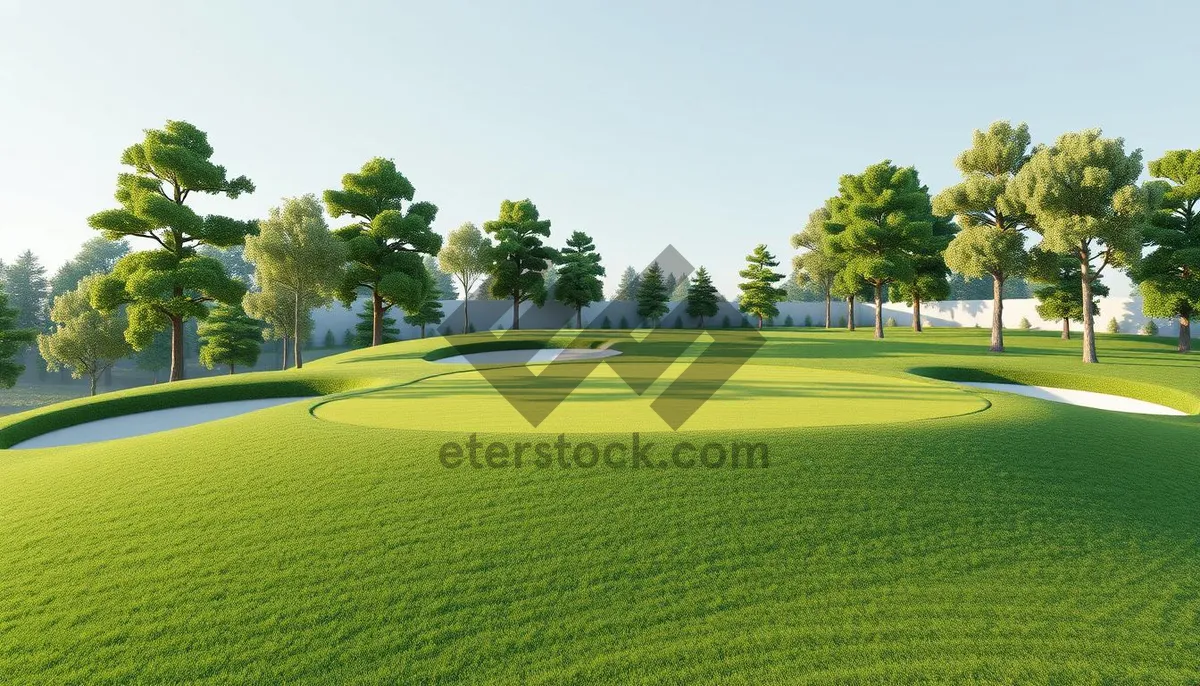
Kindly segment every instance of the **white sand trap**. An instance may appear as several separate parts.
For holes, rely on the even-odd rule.
[[[187,406],[136,413],[93,421],[45,433],[12,446],[13,449],[57,447],[144,435],[208,422],[292,402],[313,399],[309,397],[285,397],[221,402]]]
[[[1130,413],[1178,416],[1186,416],[1187,413],[1155,403],[1110,394],[1050,387],[1003,383],[969,382],[955,382],[962,385],[976,388],[1013,393],[1030,397],[1091,408]]]
[[[495,364],[538,364],[610,357],[621,354],[618,350],[606,349],[572,349],[548,348],[546,349],[530,349],[493,351],[451,356],[431,361],[443,364],[470,364],[474,365]]]

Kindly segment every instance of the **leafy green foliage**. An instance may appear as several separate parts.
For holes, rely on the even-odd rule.
[[[509,299],[513,302],[513,329],[519,329],[519,304],[529,299],[539,306],[547,299],[544,276],[547,266],[558,258],[558,252],[543,244],[543,239],[550,236],[551,221],[540,219],[537,208],[530,199],[517,201],[506,200],[502,202],[498,218],[485,223],[484,231],[496,239],[489,273],[493,278],[491,285],[492,295]]]
[[[1117,334],[1121,333],[1121,327],[1116,318],[1114,317],[1109,320],[1106,328],[1107,332],[1111,334]]]
[[[98,378],[119,360],[132,352],[124,336],[127,323],[121,310],[102,312],[93,307],[90,301],[91,283],[100,275],[88,275],[79,281],[77,289],[56,296],[50,312],[50,319],[55,325],[51,333],[38,335],[37,342],[39,351],[50,372],[69,367],[73,378],[88,377],[90,392],[94,396]]]
[[[758,244],[747,258],[747,267],[738,273],[745,280],[739,284],[740,295],[739,302],[739,311],[757,316],[758,328],[762,328],[764,318],[775,317],[779,312],[776,304],[786,298],[786,291],[774,285],[783,279],[784,275],[771,269],[779,264],[774,255],[769,252],[765,244]]]
[[[356,222],[335,232],[347,244],[349,265],[336,294],[348,307],[356,298],[363,287],[371,292],[373,304],[373,344],[382,343],[382,314],[393,306],[411,309],[420,308],[425,272],[422,255],[437,255],[442,243],[441,236],[430,229],[438,208],[429,202],[414,202],[415,189],[406,177],[397,170],[394,161],[377,157],[365,163],[359,172],[343,175],[341,190],[326,190],[323,197],[330,216],[337,218],[346,216]]]
[[[576,308],[578,328],[582,328],[581,310],[591,304],[603,299],[603,283],[601,279],[606,273],[591,237],[580,231],[575,231],[568,240],[559,260],[558,277],[554,290],[555,299],[564,304]]]
[[[1154,336],[1158,335],[1159,328],[1156,322],[1151,319],[1144,324],[1141,330],[1143,335]]]
[[[441,283],[431,273],[427,273],[421,294],[420,305],[411,311],[407,311],[403,320],[410,325],[420,327],[421,337],[424,338],[426,334],[426,326],[430,324],[436,325],[442,321],[444,316],[440,300],[444,295]]]
[[[51,297],[75,290],[81,280],[86,276],[111,272],[117,261],[131,250],[129,244],[125,239],[114,241],[98,235],[85,241],[76,255],[61,266],[50,280]]]
[[[791,244],[793,248],[804,251],[793,257],[794,283],[815,292],[819,296],[810,301],[831,299],[838,275],[845,266],[841,258],[834,251],[829,242],[830,234],[826,224],[832,219],[828,204],[811,212],[804,228],[791,237]],[[794,298],[789,284],[788,300],[801,300],[804,296],[797,292]]]
[[[1064,320],[1082,322],[1084,304],[1079,261],[1072,256],[1046,252],[1036,248],[1031,251],[1028,272],[1030,279],[1043,285],[1033,292],[1039,303],[1037,309],[1038,315],[1047,320],[1058,321]],[[1099,308],[1094,298],[1108,295],[1110,289],[1098,280],[1094,280],[1092,286],[1093,300],[1090,307],[1092,316],[1099,314]]]
[[[22,329],[17,326],[19,313],[15,309],[8,307],[8,297],[4,289],[0,289],[0,386],[11,388],[25,369],[24,365],[18,361],[26,347],[35,340],[37,332],[32,329]]]
[[[493,246],[487,236],[472,223],[466,223],[451,232],[437,257],[440,268],[458,280],[464,294],[463,317],[463,327],[465,333],[470,327],[469,308],[472,292],[488,272],[493,260]]]
[[[994,295],[994,281],[992,276],[966,277],[959,273],[952,273],[949,278],[950,292],[946,300],[983,300],[992,299]],[[1006,299],[1032,297],[1032,292],[1028,283],[1023,277],[1006,277],[1003,282],[1002,297]]]
[[[372,346],[374,318],[370,302],[368,301],[362,310],[355,315],[359,320],[355,327],[353,343],[353,348],[363,348]],[[382,343],[390,343],[400,340],[400,330],[395,326],[396,318],[386,314],[381,321],[382,329]]]
[[[654,327],[669,310],[667,303],[668,294],[665,283],[663,271],[655,260],[641,276],[639,286],[637,290],[637,314]]]
[[[909,279],[896,282],[891,290],[890,296],[911,305],[915,304],[919,307],[920,302],[943,300],[950,295],[949,270],[945,262],[945,251],[958,230],[957,225],[948,217],[933,216],[932,231],[928,241],[917,249],[912,257],[914,268],[913,274]],[[918,308],[918,317],[914,320],[917,331],[921,330]]]
[[[223,265],[227,273],[233,278],[241,282],[249,288],[254,286],[254,266],[245,259],[244,245],[224,247],[218,247],[210,245],[201,245],[197,250],[197,254],[215,259]]]
[[[705,318],[715,316],[719,309],[719,299],[716,289],[706,268],[702,264],[696,272],[692,279],[688,288],[686,310],[688,316],[699,319],[699,326],[703,329]]]
[[[237,366],[252,367],[257,363],[261,348],[263,326],[261,322],[250,317],[237,305],[218,304],[200,324],[198,330],[201,342],[199,357],[200,361],[206,368],[211,369],[219,365],[228,366],[232,375]]]

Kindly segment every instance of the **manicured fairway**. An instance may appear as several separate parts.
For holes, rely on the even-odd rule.
[[[454,370],[421,359],[444,340],[406,342],[324,359],[298,371],[205,379],[66,403],[0,419],[0,445],[96,416],[209,400],[345,393],[164,433],[97,444],[0,452],[0,682],[263,682],[736,683],[1197,683],[1200,668],[1200,358],[1177,355],[1168,339],[1101,337],[1099,367],[1083,368],[1075,340],[1011,331],[1008,354],[986,354],[987,331],[933,329],[920,336],[898,329],[873,342],[869,332],[775,331],[731,387],[717,428],[660,434],[660,440],[765,441],[772,451],[767,469],[444,468],[437,458],[448,431],[510,442],[528,434],[471,372],[425,379]],[[651,400],[622,394],[601,368],[571,412],[570,440],[626,440],[634,426],[657,418],[636,409]],[[952,386],[937,379],[1013,381],[1129,395],[1193,413],[1183,417],[1128,415]],[[945,407],[935,413],[913,411],[921,402]]]

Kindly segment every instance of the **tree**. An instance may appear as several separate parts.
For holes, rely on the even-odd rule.
[[[134,359],[135,367],[153,374],[153,383],[157,384],[160,372],[164,370],[169,370],[171,362],[171,353],[172,349],[170,331],[164,330],[155,334],[150,344],[136,352]]]
[[[325,349],[331,349],[337,347],[337,341],[336,337],[331,329],[327,329],[322,342],[322,347]]]
[[[932,232],[929,241],[918,249],[913,255],[914,271],[909,279],[894,284],[895,296],[912,307],[913,318],[912,327],[915,332],[923,331],[921,320],[921,302],[932,300],[942,300],[950,294],[949,271],[944,260],[944,251],[958,229],[950,217],[941,217],[933,216],[932,221]]]
[[[311,311],[308,307],[301,307],[298,319],[293,294],[267,283],[263,289],[247,293],[243,300],[242,306],[247,314],[267,324],[262,333],[264,340],[281,340],[282,370],[289,367],[289,353],[297,341],[306,341],[312,334],[314,327]]]
[[[513,303],[513,330],[519,329],[519,309],[522,302],[529,300],[540,306],[547,297],[543,274],[549,263],[557,258],[557,251],[544,245],[542,239],[550,235],[551,221],[540,219],[537,208],[530,199],[518,201],[505,200],[501,205],[498,220],[485,222],[484,231],[494,236],[497,242],[493,254],[493,261],[489,272],[493,278],[491,286],[493,296],[511,299]]]
[[[302,368],[302,341],[307,340],[307,336],[301,337],[299,327],[303,319],[301,311],[328,304],[337,288],[342,284],[345,274],[344,266],[348,253],[346,243],[329,232],[320,205],[312,194],[285,200],[282,206],[270,209],[268,218],[260,222],[258,235],[246,238],[245,255],[255,266],[255,280],[264,289],[290,294],[294,311],[292,333],[296,368]]]
[[[56,325],[50,333],[37,335],[37,343],[40,354],[47,364],[48,371],[57,371],[63,368],[70,368],[72,378],[89,378],[89,395],[96,395],[97,380],[120,359],[131,353],[131,348],[123,336],[127,323],[122,311],[102,312],[93,307],[90,301],[90,284],[98,275],[86,276],[77,284],[78,288],[57,296],[50,311],[50,320]]]
[[[992,300],[994,293],[994,278],[989,274],[985,276],[967,278],[960,273],[954,272],[949,276],[950,292],[947,300]],[[1024,278],[1015,276],[1008,276],[1003,279],[1002,299],[1008,299],[1033,297],[1031,288]]]
[[[473,223],[466,223],[449,233],[446,243],[438,254],[439,267],[457,279],[464,293],[463,314],[463,332],[468,333],[470,328],[469,307],[470,295],[477,284],[487,273],[493,258],[491,241]]]
[[[46,330],[47,320],[47,308],[49,293],[49,284],[45,276],[46,272],[38,257],[27,249],[10,265],[5,269],[5,287],[9,300],[9,305],[18,312],[15,324],[18,328],[31,329],[40,332]]]
[[[1094,283],[1109,265],[1120,268],[1134,264],[1140,258],[1143,230],[1153,205],[1152,193],[1135,184],[1142,170],[1141,150],[1125,153],[1123,139],[1103,138],[1098,128],[1081,132],[1062,134],[1054,145],[1038,149],[1013,180],[1015,194],[1034,218],[1032,227],[1042,238],[1039,247],[1046,251],[1075,256],[1079,260],[1083,303],[1092,302]],[[1094,325],[1091,307],[1083,308],[1083,362],[1097,363]]]
[[[367,303],[362,311],[357,314],[359,321],[356,325],[353,343],[353,348],[362,348],[375,345],[374,341],[374,313],[370,303]],[[381,323],[382,327],[382,343],[398,342],[400,331],[395,327],[396,321],[393,317],[385,315]]]
[[[681,302],[687,299],[689,290],[691,285],[691,280],[686,277],[682,277],[678,282],[674,290],[670,294],[668,299],[672,302]]]
[[[17,310],[8,307],[8,297],[4,289],[0,289],[0,386],[11,388],[25,369],[24,365],[18,361],[26,346],[34,341],[37,332],[32,329],[22,329],[17,327],[18,314]]]
[[[130,246],[126,240],[113,241],[98,235],[84,242],[77,254],[60,267],[50,281],[50,292],[52,297],[74,290],[83,278],[92,274],[111,272],[118,260],[130,252]]]
[[[738,273],[745,281],[738,285],[742,295],[739,299],[739,311],[755,315],[758,319],[758,329],[762,328],[764,318],[776,317],[779,313],[776,303],[786,298],[786,290],[773,285],[784,278],[784,274],[776,272],[771,268],[778,266],[778,262],[768,250],[765,244],[759,244],[746,258],[748,266]]]
[[[850,286],[856,280],[870,284],[874,290],[875,308],[875,339],[884,338],[882,307],[885,286],[911,280],[916,269],[912,256],[929,243],[932,236],[932,212],[927,188],[920,184],[917,172],[913,167],[898,168],[887,160],[869,167],[860,175],[843,175],[839,182],[839,194],[829,202],[830,220],[825,224],[831,235],[829,241],[831,251],[844,262],[843,270]]]
[[[1030,137],[1026,123],[1014,127],[1008,122],[995,122],[985,131],[974,130],[972,146],[957,157],[956,165],[962,173],[963,181],[943,191],[933,200],[933,210],[939,215],[953,215],[962,229],[945,250],[945,260],[950,269],[970,277],[993,276],[993,314],[990,348],[992,352],[1003,352],[1003,304],[1005,280],[1022,272],[1027,258],[1022,231],[1030,226],[1027,210],[1012,189],[1014,178],[1029,159]]]
[[[116,198],[121,208],[103,211],[89,217],[88,223],[111,241],[134,236],[155,242],[157,249],[125,255],[114,265],[113,272],[94,282],[91,300],[97,308],[108,312],[126,303],[128,320],[126,339],[137,351],[152,343],[155,332],[169,327],[172,337],[171,381],[184,378],[184,321],[208,316],[207,302],[239,303],[246,286],[228,275],[220,261],[197,254],[198,245],[226,247],[242,244],[246,236],[257,231],[254,221],[239,221],[219,215],[201,216],[185,204],[192,193],[224,196],[231,199],[254,191],[254,185],[245,175],[229,180],[225,168],[210,161],[213,151],[204,132],[183,121],[168,121],[163,130],[146,130],[144,140],[124,150],[120,161],[134,170],[118,175]]]
[[[442,321],[444,316],[440,300],[443,295],[442,286],[432,274],[427,274],[426,281],[424,285],[420,305],[413,310],[406,313],[403,320],[410,325],[420,327],[421,338],[425,338],[427,324],[437,325]]]
[[[601,256],[595,250],[595,244],[588,235],[580,231],[575,231],[567,241],[566,246],[562,251],[558,269],[558,278],[554,288],[555,299],[564,304],[575,308],[577,316],[577,328],[582,329],[582,309],[593,303],[603,299],[603,283],[601,279],[606,273],[605,269],[601,264]]]
[[[1062,339],[1070,340],[1070,321],[1082,322],[1084,301],[1081,283],[1079,262],[1072,256],[1045,252],[1035,249],[1030,254],[1028,273],[1030,278],[1044,284],[1033,292],[1039,302],[1036,311],[1043,319],[1062,321]],[[1108,294],[1108,288],[1097,280],[1093,284],[1093,296],[1104,296]],[[1100,313],[1094,298],[1090,306],[1092,317]]]
[[[831,304],[838,273],[844,268],[844,264],[832,250],[829,241],[830,234],[826,226],[831,217],[827,202],[825,206],[811,212],[804,228],[791,239],[792,247],[806,251],[793,257],[793,266],[796,277],[795,281],[802,286],[814,286],[821,292],[825,305],[825,329],[831,328]]]
[[[337,294],[348,307],[357,297],[360,289],[368,289],[371,298],[373,323],[371,345],[383,344],[383,322],[386,312],[393,306],[419,308],[425,270],[422,255],[436,255],[441,246],[441,237],[429,228],[436,216],[437,206],[427,202],[413,202],[415,189],[405,176],[398,171],[393,160],[374,158],[363,165],[360,172],[342,176],[342,190],[325,190],[324,200],[330,215],[335,218],[349,216],[358,221],[334,232],[348,244],[349,264]]]
[[[663,273],[656,260],[641,276],[640,283],[637,293],[637,314],[654,325],[668,312],[667,299]]]
[[[1179,322],[1178,350],[1185,353],[1191,350],[1191,318],[1200,307],[1200,215],[1196,204],[1200,201],[1200,150],[1174,150],[1148,164],[1151,175],[1164,181],[1155,182],[1162,197],[1161,209],[1155,212],[1149,225],[1145,227],[1145,239],[1154,249],[1137,264],[1132,275],[1143,297],[1143,313],[1152,317],[1177,317]]]
[[[202,245],[197,250],[197,254],[215,259],[225,267],[226,272],[233,278],[243,283],[249,288],[254,286],[254,266],[246,260],[244,246],[238,245],[220,248],[209,245]]]
[[[641,276],[634,267],[630,266],[623,271],[617,290],[611,299],[618,301],[637,302],[637,296],[641,281]]]
[[[689,316],[699,318],[699,327],[704,328],[704,318],[714,316],[718,313],[719,305],[719,297],[708,272],[702,265],[697,271],[688,288],[686,311]]]
[[[228,365],[230,375],[235,373],[236,366],[253,367],[257,362],[261,349],[262,333],[263,327],[261,322],[250,317],[238,305],[218,304],[207,317],[200,323],[198,332],[202,343],[199,354],[200,361],[206,368],[211,369],[218,365]]]
[[[453,277],[440,269],[437,259],[432,256],[426,256],[423,261],[426,272],[434,279],[437,287],[436,294],[439,300],[456,300],[458,296]]]

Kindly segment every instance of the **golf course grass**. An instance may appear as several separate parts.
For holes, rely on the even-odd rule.
[[[0,418],[0,446],[92,419],[203,402],[310,395],[321,397],[185,428],[108,442],[0,452],[0,682],[633,683],[1198,683],[1200,668],[1200,361],[1177,353],[1168,338],[1100,336],[1101,365],[1082,366],[1076,342],[1037,332],[1007,332],[1008,353],[988,354],[986,329],[893,330],[880,342],[866,332],[778,329],[721,390],[674,433],[651,408],[654,398],[700,349],[689,341],[636,344],[616,332],[592,331],[576,339],[530,331],[515,338],[526,347],[613,347],[651,383],[640,398],[603,361],[544,366],[595,365],[579,387],[534,428],[473,368],[427,361],[487,344],[441,339],[402,342],[325,358],[297,370],[207,378],[80,399]],[[770,462],[748,468],[563,466],[444,467],[439,457],[446,442],[546,440],[562,433],[570,443],[630,441],[635,430],[664,450],[674,443],[765,442]],[[1012,382],[1119,394],[1187,411],[1183,417],[1124,414],[963,387],[950,381]]]

